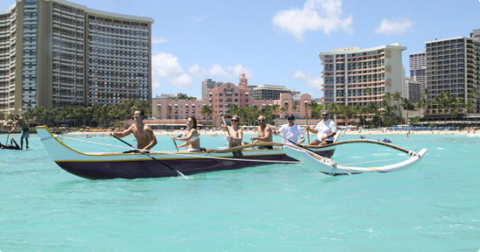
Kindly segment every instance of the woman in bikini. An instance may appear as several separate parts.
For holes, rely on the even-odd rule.
[[[181,138],[172,136],[172,140],[173,140],[185,141],[185,143],[176,147],[178,148],[176,149],[188,146],[185,152],[199,152],[200,150],[200,141],[199,134],[197,130],[197,122],[195,118],[191,116],[188,118],[186,123],[188,132],[185,137]]]
[[[242,145],[243,133],[243,129],[239,127],[239,117],[236,115],[232,116],[231,122],[231,126],[223,125],[221,125],[221,121],[223,121],[223,115],[221,112],[217,121],[217,127],[219,127],[223,130],[227,131],[228,134],[227,139],[229,143],[229,147],[239,146]]]

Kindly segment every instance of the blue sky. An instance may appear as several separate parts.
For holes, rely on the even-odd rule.
[[[424,42],[439,39],[463,36],[468,36],[473,29],[480,29],[480,0],[442,1],[396,0],[302,0],[295,1],[275,0],[252,0],[236,1],[214,0],[195,1],[179,0],[84,0],[72,2],[95,9],[130,15],[150,17],[155,20],[152,30],[153,46],[153,96],[162,93],[186,93],[191,96],[201,96],[201,82],[209,77],[217,81],[238,83],[238,77],[244,70],[251,85],[272,84],[294,88],[304,93],[310,93],[314,98],[322,96],[320,75],[322,70],[321,62],[318,56],[318,52],[328,52],[335,48],[359,46],[363,48],[369,48],[397,42],[408,48],[403,54],[403,62],[408,76],[408,54],[424,50]],[[4,10],[13,4],[14,0],[0,0],[0,9]]]

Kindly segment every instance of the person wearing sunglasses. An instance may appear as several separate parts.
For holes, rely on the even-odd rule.
[[[323,110],[321,114],[322,120],[317,124],[315,128],[313,128],[307,127],[306,130],[315,134],[319,137],[315,140],[309,143],[309,145],[325,145],[331,143],[333,143],[335,134],[337,133],[337,125],[330,119],[329,118],[329,113],[327,110]]]
[[[261,115],[258,118],[258,120],[259,126],[257,130],[257,137],[253,137],[249,139],[255,143],[264,142],[272,142],[272,130],[270,126],[266,125],[266,120],[265,116]],[[273,149],[273,146],[260,146],[259,149]]]
[[[223,120],[224,122],[223,113],[220,113],[217,122],[217,127],[221,128],[223,130],[227,131],[228,134],[227,139],[229,143],[229,147],[233,147],[242,145],[243,133],[243,129],[239,127],[239,123],[240,124],[238,115],[236,115],[232,116],[231,122],[231,126],[224,125],[220,125]]]
[[[299,145],[305,141],[303,130],[295,123],[295,116],[292,114],[288,116],[288,123],[281,126],[280,129],[272,131],[276,135],[282,134],[281,135],[282,139],[282,143],[287,144]],[[300,137],[300,141],[298,140]]]
[[[196,119],[192,116],[191,116],[187,118],[186,124],[188,132],[184,138],[172,136],[172,140],[185,141],[185,143],[181,145],[176,146],[177,149],[188,146],[186,150],[183,152],[200,152],[201,147],[200,146],[200,136],[197,130],[197,123]]]

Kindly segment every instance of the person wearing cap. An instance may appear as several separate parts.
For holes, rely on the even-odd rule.
[[[288,116],[288,123],[281,126],[280,129],[272,131],[276,135],[282,134],[281,135],[282,139],[282,143],[287,144],[299,145],[305,141],[303,130],[295,123],[295,118],[292,114]],[[300,137],[300,141],[298,140]]]
[[[322,120],[317,124],[315,128],[313,128],[307,127],[306,130],[315,134],[318,134],[318,139],[315,140],[309,143],[309,145],[325,145],[331,143],[333,143],[335,134],[336,134],[337,130],[337,125],[330,119],[329,118],[329,113],[327,110],[323,110],[321,114],[322,118]]]

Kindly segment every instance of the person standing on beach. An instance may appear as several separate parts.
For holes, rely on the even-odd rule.
[[[243,129],[239,127],[240,122],[239,121],[239,117],[236,115],[232,116],[231,121],[231,126],[224,125],[223,127],[221,124],[222,119],[223,121],[223,113],[220,113],[217,122],[217,127],[221,128],[226,131],[227,131],[228,134],[227,139],[229,143],[229,147],[239,146],[242,145],[243,133]]]
[[[273,132],[275,135],[282,134],[282,143],[287,144],[299,145],[305,141],[303,131],[295,122],[295,118],[293,114],[292,114],[288,116],[288,124],[284,124],[279,130],[274,130]],[[300,138],[300,141],[297,140]]]
[[[272,130],[270,126],[266,125],[266,117],[262,115],[261,114],[258,118],[259,126],[257,130],[257,137],[253,137],[249,139],[251,139],[251,141],[256,141],[253,143],[264,142],[272,142]],[[259,149],[273,149],[273,146],[260,146]]]
[[[135,134],[134,135],[137,141],[137,149],[139,149],[141,153],[145,153],[149,151],[153,147],[157,144],[157,140],[151,128],[143,123],[143,119],[145,118],[145,113],[141,110],[135,110],[133,115],[134,123],[133,125],[123,132],[119,133],[110,133],[110,136],[114,136],[118,138],[122,138],[131,134]]]
[[[7,133],[10,133],[14,131],[17,126],[19,126],[22,128],[21,137],[21,144],[20,149],[23,149],[23,141],[25,137],[26,147],[27,151],[29,148],[29,143],[28,139],[30,134],[30,131],[28,126],[24,119],[22,118],[18,115],[16,115],[16,120],[12,127],[12,129]]]
[[[322,120],[317,124],[315,128],[313,128],[307,127],[306,130],[315,134],[318,134],[318,138],[315,140],[309,143],[309,145],[325,145],[331,143],[333,143],[335,134],[337,133],[337,125],[330,119],[329,118],[329,113],[327,110],[323,110],[321,114],[322,118]]]

